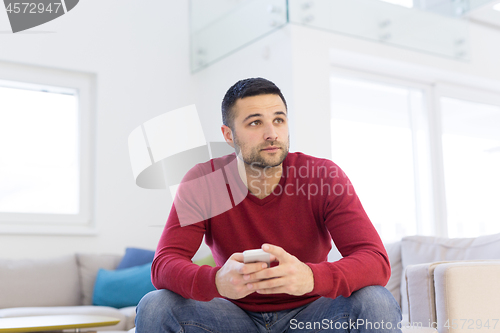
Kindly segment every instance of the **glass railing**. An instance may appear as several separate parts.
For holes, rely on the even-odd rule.
[[[414,0],[413,7],[418,9],[443,15],[451,17],[459,18],[471,11],[484,5],[493,1],[491,0],[445,0],[447,1],[439,0],[433,0],[429,1],[425,0]]]
[[[461,60],[469,59],[468,42],[468,22],[461,17],[470,10],[491,2],[491,0],[437,0],[431,1],[411,0],[253,0],[190,0],[191,30],[191,70],[195,72],[290,23],[352,36]]]
[[[207,66],[221,58],[270,33],[287,24],[287,0],[235,0],[231,1],[225,0],[191,0],[190,4],[191,26],[191,70],[195,72]]]
[[[466,21],[416,9],[376,0],[289,0],[290,23],[292,23],[334,32],[407,48],[453,58],[468,59],[468,25]]]

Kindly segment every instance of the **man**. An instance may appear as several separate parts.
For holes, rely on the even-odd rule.
[[[137,308],[136,329],[138,333],[175,332],[304,332],[330,331],[347,332],[399,332],[400,309],[392,296],[384,287],[390,277],[390,265],[383,245],[346,176],[333,162],[299,153],[289,153],[288,112],[285,99],[277,86],[261,77],[239,81],[228,90],[222,102],[223,124],[222,133],[226,142],[235,149],[235,153],[198,165],[188,172],[179,188],[164,231],[159,242],[152,268],[152,282],[158,290],[144,296]],[[198,266],[190,262],[204,237],[212,252],[218,267]],[[243,262],[243,251],[259,248],[269,253],[273,264]],[[332,263],[326,262],[332,239],[343,256],[341,260]]]

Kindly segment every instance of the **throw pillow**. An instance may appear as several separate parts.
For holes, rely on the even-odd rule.
[[[116,269],[123,269],[150,263],[154,260],[155,251],[137,248],[127,248],[125,254],[123,258]]]
[[[151,282],[151,263],[148,264],[114,271],[102,269],[99,270],[96,278],[93,297],[93,305],[110,306],[110,307],[121,308],[129,306],[136,306],[144,295],[156,289]]]

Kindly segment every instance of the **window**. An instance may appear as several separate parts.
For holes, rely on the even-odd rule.
[[[91,94],[92,78],[87,75],[14,65],[0,64],[5,70],[0,78],[0,233],[78,233],[93,232],[91,201],[91,161],[90,146]]]
[[[486,94],[479,94],[469,90],[452,88],[440,93],[439,100],[442,128],[442,142],[448,235],[452,237],[472,237],[500,232],[500,133],[500,97]]]
[[[331,76],[331,110],[332,158],[349,176],[370,218],[385,242],[397,241],[403,236],[415,234],[454,237],[471,237],[500,232],[500,172],[500,97],[492,93],[440,84],[433,86],[386,78],[379,76],[338,69]]]
[[[426,148],[426,138],[420,134],[424,131],[423,125],[417,120],[424,115],[424,92],[420,89],[398,84],[390,84],[360,79],[335,76],[331,79],[332,115],[331,123],[332,137],[332,159],[344,170],[351,180],[371,220],[385,241],[395,241],[408,234],[416,234],[419,227],[426,224],[421,217],[424,210],[429,214],[429,209],[419,199],[423,191],[427,194],[429,185],[423,186],[425,182],[417,181],[422,177],[416,152]]]
[[[78,139],[78,112],[76,91],[70,90],[64,92],[50,91],[51,87],[41,87],[37,90],[9,87],[9,82],[3,82],[7,87],[0,86],[0,162],[0,212],[25,213],[78,214],[79,190]]]

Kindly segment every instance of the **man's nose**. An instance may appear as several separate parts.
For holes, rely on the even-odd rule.
[[[276,141],[278,138],[278,136],[275,128],[273,124],[269,124],[265,126],[264,139],[267,141]]]

